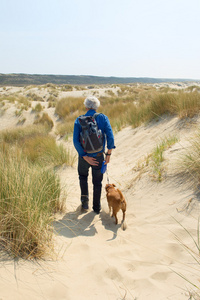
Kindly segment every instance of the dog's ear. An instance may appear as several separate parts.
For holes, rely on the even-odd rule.
[[[114,187],[116,187],[116,185],[114,184],[111,185]]]

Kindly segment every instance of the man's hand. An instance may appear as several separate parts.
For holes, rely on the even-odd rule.
[[[87,156],[83,156],[83,159],[89,163],[90,165],[97,166],[99,165],[99,163],[95,158]]]
[[[113,151],[109,150],[108,151],[106,157],[105,165],[106,163],[107,165],[110,161],[111,152]]]

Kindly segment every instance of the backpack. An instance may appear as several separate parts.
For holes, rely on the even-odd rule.
[[[90,153],[95,153],[101,151],[103,148],[103,137],[102,132],[98,127],[96,120],[96,118],[99,114],[100,113],[96,113],[92,116],[87,116],[83,115],[79,117],[79,122],[82,128],[82,132],[80,134],[80,141],[83,148],[85,152]]]

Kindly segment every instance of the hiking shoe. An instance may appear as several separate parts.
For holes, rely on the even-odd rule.
[[[89,208],[88,203],[88,201],[83,201],[82,204],[82,208],[87,210]]]
[[[100,213],[100,210],[94,210],[95,213],[98,214]]]

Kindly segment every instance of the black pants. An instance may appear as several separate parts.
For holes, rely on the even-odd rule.
[[[92,166],[81,157],[79,155],[78,168],[79,180],[80,184],[81,194],[81,200],[82,204],[85,201],[89,201],[88,182],[88,178],[89,170],[90,166],[92,169],[92,173],[93,193],[93,210],[97,212],[99,212],[101,208],[100,200],[101,196],[102,185],[103,175],[101,172],[101,168],[104,158],[103,153],[101,156],[97,156],[96,159],[99,163],[99,165],[97,166]]]

